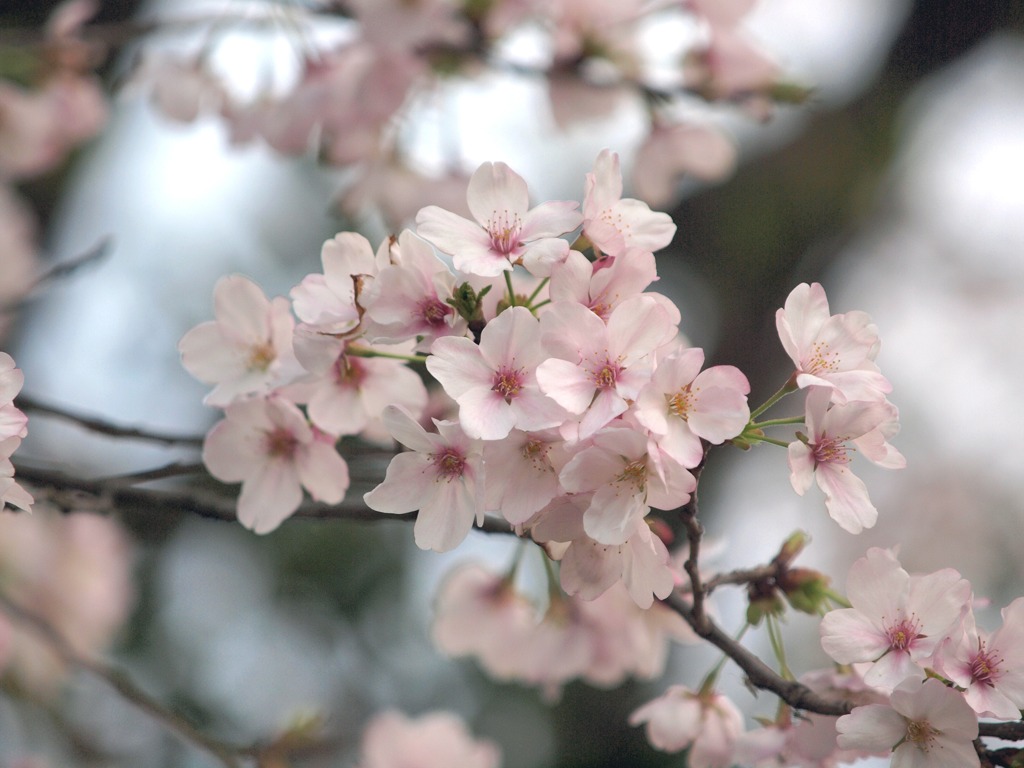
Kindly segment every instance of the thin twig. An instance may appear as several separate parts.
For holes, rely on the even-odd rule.
[[[241,758],[252,753],[250,748],[229,745],[205,734],[182,716],[168,709],[136,685],[126,673],[110,665],[79,655],[67,640],[46,620],[0,593],[0,607],[10,616],[30,628],[52,648],[66,665],[86,672],[102,680],[132,705],[148,714],[185,741],[207,753],[228,768],[239,768]]]
[[[108,436],[154,442],[166,445],[188,445],[198,447],[203,444],[203,436],[172,434],[139,428],[118,426],[100,418],[82,415],[53,405],[43,403],[31,397],[21,394],[16,399],[17,406],[26,412],[54,418],[75,424],[89,431]]]

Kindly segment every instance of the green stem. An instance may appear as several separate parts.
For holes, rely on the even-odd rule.
[[[788,442],[772,438],[762,436],[746,435],[742,435],[743,439],[751,443],[763,442],[787,448],[790,443]]]
[[[783,386],[759,407],[752,412],[750,418],[752,424],[756,418],[778,402],[785,396],[798,389],[794,379],[796,377],[791,377]]]
[[[825,596],[835,604],[844,608],[851,608],[852,606],[850,602],[843,596],[831,589],[826,589],[824,592]]]
[[[428,357],[424,355],[408,355],[395,353],[383,352],[378,350],[355,346],[348,346],[345,350],[345,354],[357,357],[372,358],[382,358],[395,359],[415,363],[425,363]]]
[[[726,661],[730,658],[728,654],[723,654],[723,656],[707,674],[703,680],[698,690],[698,695],[703,695],[712,691],[716,682],[718,676]],[[746,622],[735,637],[735,642],[739,643],[751,625]]]
[[[533,302],[539,294],[548,283],[551,278],[544,277],[528,298],[527,303],[527,307],[533,308]]]
[[[747,427],[756,429],[775,426],[780,426],[798,424],[803,424],[805,421],[805,416],[796,416],[786,418],[772,419],[759,422],[751,422]]]
[[[780,673],[783,678],[789,680],[795,679],[787,663],[785,651],[777,619],[773,614],[766,615],[766,627],[768,632],[770,643],[780,666]]]
[[[517,305],[515,293],[512,282],[512,274],[511,270],[504,271],[504,277],[508,293],[509,301],[509,306],[513,307]]]

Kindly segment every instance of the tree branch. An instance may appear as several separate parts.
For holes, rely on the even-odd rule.
[[[47,644],[68,667],[84,671],[102,680],[126,700],[155,719],[167,729],[187,742],[205,752],[228,768],[237,768],[241,765],[240,760],[253,754],[252,748],[229,745],[206,735],[182,716],[168,709],[136,685],[126,673],[114,667],[79,655],[68,641],[43,618],[11,600],[8,596],[0,592],[0,609],[20,623],[27,626]]]
[[[823,697],[801,683],[784,679],[751,652],[724,632],[705,614],[703,622],[698,621],[691,608],[678,594],[673,593],[665,602],[680,614],[690,625],[697,634],[721,650],[743,670],[751,684],[757,688],[773,692],[791,706],[797,709],[827,715],[840,716],[849,713],[853,705],[847,701],[837,701]]]
[[[101,419],[72,412],[59,407],[43,403],[31,397],[21,394],[16,399],[16,405],[27,413],[50,417],[74,424],[86,430],[111,437],[132,439],[159,443],[166,445],[187,445],[199,447],[203,444],[204,436],[172,434],[131,427],[121,427]]]
[[[15,464],[15,476],[33,492],[37,502],[47,502],[64,513],[87,511],[105,514],[113,510],[145,510],[146,514],[157,513],[180,515],[194,514],[204,518],[226,521],[235,521],[237,497],[212,489],[193,485],[180,489],[156,489],[135,487],[132,483],[185,474],[203,474],[203,479],[210,479],[202,465],[170,465],[136,474],[93,479],[80,478],[60,471],[35,467],[20,462]],[[399,515],[379,513],[366,507],[358,488],[336,506],[309,501],[302,504],[292,517],[304,519],[376,522],[399,520],[415,521],[417,512]],[[488,516],[480,529],[489,533],[513,534],[513,527],[503,520]]]

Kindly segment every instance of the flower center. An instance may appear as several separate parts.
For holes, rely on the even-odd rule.
[[[359,389],[367,375],[366,367],[356,358],[350,358],[345,355],[341,355],[335,363],[335,380],[338,386],[345,388]]]
[[[598,389],[610,389],[614,388],[618,379],[621,369],[619,365],[607,358],[590,368],[593,382]]]
[[[498,392],[505,400],[508,404],[517,395],[522,387],[522,369],[517,369],[503,368],[495,373],[492,387],[492,391]]]
[[[436,327],[444,324],[448,315],[453,311],[452,308],[444,304],[439,300],[435,298],[423,300],[418,306],[418,313],[420,318],[429,326]]]
[[[886,633],[889,640],[890,650],[903,651],[907,649],[916,640],[921,637],[917,621],[912,617],[902,619],[897,623],[887,628]]]
[[[266,371],[270,365],[276,358],[276,353],[273,345],[269,342],[264,342],[250,347],[248,362],[248,369],[253,370]]]
[[[843,437],[824,438],[821,442],[814,444],[813,450],[813,454],[816,464],[848,464],[851,459],[847,452],[855,449],[850,448],[846,443],[847,438]]]
[[[646,457],[628,462],[621,473],[616,479],[615,483],[622,483],[631,486],[642,492],[646,486],[647,472]]]
[[[979,640],[979,649],[978,653],[971,661],[970,668],[972,679],[976,682],[986,685],[990,687],[994,687],[1000,664],[1003,660],[1000,658],[994,658],[992,654],[984,649],[984,644]]]
[[[930,724],[928,721],[908,721],[905,739],[914,744],[924,752],[928,751],[938,733]]]
[[[521,244],[519,240],[519,234],[522,226],[522,222],[518,215],[506,210],[501,212],[495,211],[492,215],[487,227],[487,231],[490,236],[491,248],[502,255],[507,256],[514,252]]]
[[[814,344],[804,366],[805,372],[815,375],[826,375],[838,371],[841,361],[838,353],[832,351],[826,342],[819,341]]]
[[[273,458],[292,459],[297,449],[299,442],[297,438],[288,430],[282,427],[278,427],[273,430],[265,433],[264,444],[264,451],[268,456]]]
[[[694,408],[696,400],[696,395],[691,390],[689,384],[672,395],[665,395],[668,403],[669,412],[673,415],[687,421],[688,415]]]
[[[464,472],[466,461],[464,456],[457,450],[451,447],[448,447],[430,456],[437,473],[438,479],[443,479],[448,482],[461,478]]]

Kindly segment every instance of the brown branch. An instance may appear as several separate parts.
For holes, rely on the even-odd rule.
[[[64,513],[84,511],[107,513],[113,510],[143,510],[148,514],[193,514],[204,518],[228,521],[235,521],[237,497],[195,484],[179,489],[158,489],[138,487],[130,483],[151,480],[158,476],[166,477],[201,473],[204,480],[210,479],[202,465],[172,465],[136,474],[92,479],[82,478],[54,470],[19,463],[15,463],[15,477],[32,491],[37,502],[47,502]],[[366,507],[357,487],[341,504],[331,505],[309,501],[302,504],[292,517],[303,519],[379,522],[396,520],[415,521],[416,513],[398,515],[375,512]],[[506,521],[488,516],[480,529],[489,533],[512,534],[514,529]],[[372,483],[366,483],[367,491]]]
[[[850,713],[853,705],[849,702],[825,698],[799,682],[784,679],[768,666],[758,657],[724,632],[705,614],[703,622],[699,621],[689,605],[678,595],[673,593],[665,602],[683,617],[697,634],[721,650],[743,670],[751,684],[756,688],[773,692],[788,704],[796,709],[827,715],[839,716]]]
[[[689,547],[687,559],[683,566],[690,579],[692,603],[692,616],[698,627],[705,631],[710,625],[704,607],[705,597],[709,592],[703,584],[699,568],[699,553],[704,530],[699,518],[698,495],[699,479],[706,463],[709,447],[708,443],[704,442],[704,451],[700,462],[692,471],[696,484],[689,500],[679,511],[685,528]]]
[[[58,419],[78,426],[86,430],[111,437],[130,439],[160,443],[166,445],[188,445],[198,447],[203,444],[203,436],[172,434],[131,427],[122,427],[102,419],[72,412],[59,407],[43,403],[29,396],[22,394],[16,398],[16,405],[27,413]]]
[[[102,680],[132,705],[151,716],[167,729],[185,741],[207,753],[228,768],[239,768],[241,759],[254,753],[252,748],[229,745],[206,735],[185,718],[167,708],[136,685],[126,673],[114,667],[78,654],[69,642],[46,620],[0,593],[0,608],[18,622],[27,626],[47,644],[67,666],[86,672]]]

